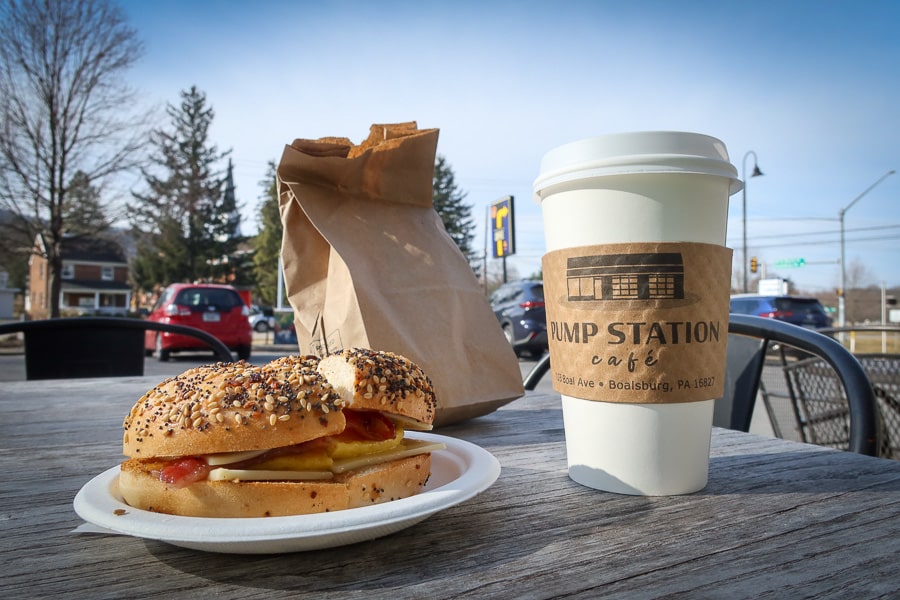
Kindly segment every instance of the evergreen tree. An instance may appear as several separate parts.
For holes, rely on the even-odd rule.
[[[242,286],[251,285],[255,282],[252,262],[250,254],[245,251],[247,238],[241,235],[241,218],[234,185],[232,164],[229,158],[226,177],[224,194],[222,203],[217,212],[217,220],[210,225],[220,256],[211,260],[211,277],[217,281],[227,281],[233,285]]]
[[[208,142],[209,130],[215,114],[212,107],[207,106],[205,95],[193,85],[190,90],[182,92],[180,106],[168,105],[166,111],[171,120],[172,130],[155,130],[151,137],[152,152],[150,159],[151,168],[141,169],[147,189],[145,193],[133,193],[135,202],[130,206],[130,218],[138,239],[138,253],[135,262],[135,282],[144,289],[179,281],[210,280],[217,275],[216,266],[220,264],[223,256],[229,256],[235,231],[240,227],[232,188],[230,199],[222,192],[226,180],[214,168],[227,154]]]
[[[158,224],[158,233],[140,235],[137,240],[137,251],[131,265],[131,273],[133,280],[138,287],[145,290],[157,290],[172,282],[187,281],[183,274],[182,266],[188,262],[187,248],[183,241],[181,223],[174,218],[162,216]]]
[[[470,263],[474,263],[478,259],[472,247],[474,235],[474,222],[471,215],[472,206],[463,202],[467,194],[458,189],[453,171],[443,156],[438,155],[435,164],[433,182],[433,201],[435,209],[440,216],[446,230]]]
[[[277,305],[277,276],[283,231],[276,185],[276,165],[270,161],[265,179],[259,182],[263,190],[258,214],[259,232],[253,241],[254,251],[254,269],[255,273],[257,297],[262,304]]]
[[[101,199],[100,192],[83,172],[79,171],[72,178],[68,187],[69,201],[63,210],[63,219],[67,223],[66,234],[71,235],[96,235],[111,228],[112,224],[106,207]]]

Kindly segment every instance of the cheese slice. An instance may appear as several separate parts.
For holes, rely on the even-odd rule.
[[[333,474],[329,471],[296,471],[274,470],[230,469],[222,467],[211,470],[208,477],[209,481],[269,481],[302,480],[310,481],[315,480],[327,480],[332,478]]]
[[[363,440],[343,441],[337,437],[329,438],[329,447],[328,452],[331,457],[336,460],[345,459],[366,455],[381,454],[392,450],[400,446],[404,441],[404,430],[399,426],[397,426],[394,438],[386,440]]]
[[[212,467],[231,464],[254,458],[268,451],[266,448],[261,450],[256,450],[232,452],[228,452],[205,455],[206,463]]]
[[[391,461],[444,449],[444,444],[418,440],[404,439],[400,445],[387,451],[334,461],[329,470],[230,469],[226,467],[215,468],[211,470],[208,477],[210,481],[291,481],[304,480],[311,481],[330,480],[333,475]]]
[[[313,471],[330,471],[333,460],[325,451],[317,451],[315,452],[307,452],[300,454],[291,454],[279,456],[269,459],[257,464],[253,465],[253,469],[264,470]]]
[[[375,454],[365,455],[334,461],[331,470],[337,474],[373,465],[440,450],[446,447],[443,443],[437,443],[418,440],[404,439],[400,445],[388,451]]]

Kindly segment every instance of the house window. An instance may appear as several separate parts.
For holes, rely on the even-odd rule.
[[[74,279],[74,265],[70,264],[64,264],[62,269],[61,276],[62,279]]]
[[[104,281],[110,281],[114,280],[114,267],[110,266],[103,266],[101,273],[101,279]]]

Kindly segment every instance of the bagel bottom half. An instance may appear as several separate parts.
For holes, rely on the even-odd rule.
[[[166,463],[152,459],[130,459],[122,464],[119,477],[119,490],[129,506],[154,512],[194,517],[230,518],[301,515],[354,508],[408,497],[420,492],[428,480],[431,464],[431,454],[422,454],[371,466],[338,475],[327,481],[200,481],[180,488],[160,481],[156,472]]]

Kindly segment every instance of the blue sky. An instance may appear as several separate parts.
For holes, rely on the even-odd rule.
[[[482,247],[486,206],[505,195],[515,196],[518,250],[508,263],[523,276],[539,270],[544,247],[540,208],[531,198],[542,155],[560,144],[595,135],[638,130],[679,130],[705,133],[723,140],[739,173],[753,171],[753,151],[765,176],[751,179],[747,191],[748,254],[767,264],[769,274],[789,277],[803,290],[815,292],[837,288],[840,278],[839,212],[887,171],[900,168],[900,5],[892,0],[718,1],[473,2],[231,1],[120,0],[127,17],[145,44],[146,55],[129,76],[149,104],[178,103],[180,92],[196,84],[216,112],[211,141],[233,151],[238,197],[245,206],[244,233],[256,231],[255,214],[267,162],[279,159],[284,146],[296,138],[343,136],[361,143],[371,124],[416,120],[421,128],[440,128],[438,151],[448,160],[479,224],[475,244]],[[888,176],[845,213],[846,263],[865,266],[866,284],[900,286],[900,176]],[[742,248],[742,195],[731,196],[728,240],[739,262]],[[804,257],[807,267],[776,270],[775,260]]]

